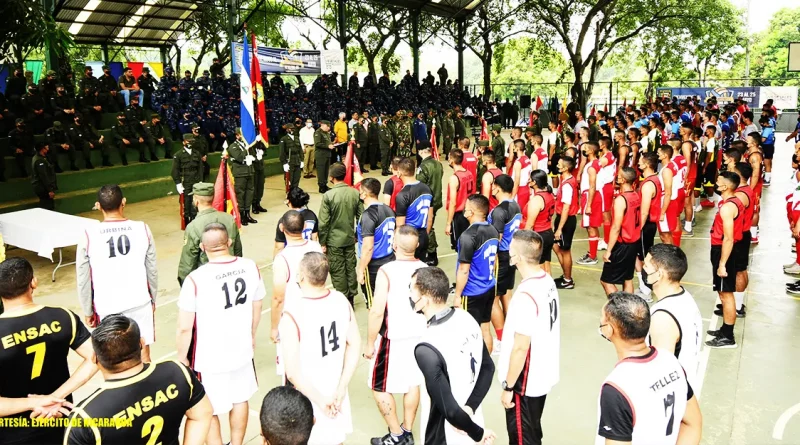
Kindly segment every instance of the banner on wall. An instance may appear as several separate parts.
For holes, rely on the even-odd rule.
[[[715,88],[657,88],[658,98],[668,97],[669,98],[676,97],[681,100],[697,96],[703,105],[710,97],[715,97],[718,104],[727,104],[739,99],[744,99],[751,108],[760,108],[768,99],[772,99],[777,109],[796,109],[798,105],[798,87],[717,87]]]
[[[256,54],[262,72],[298,75],[314,75],[336,71],[343,72],[344,68],[343,55],[341,51],[300,50],[279,48],[258,47]],[[233,43],[233,73],[241,73],[241,62],[242,43]]]

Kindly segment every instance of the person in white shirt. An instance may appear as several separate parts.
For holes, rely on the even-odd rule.
[[[306,122],[305,127],[299,130],[299,140],[304,152],[304,166],[303,177],[307,179],[310,178],[315,177],[314,172],[316,167],[315,164],[315,156],[314,135],[315,131],[312,119],[307,119]]]
[[[214,415],[206,442],[212,445],[222,445],[219,417],[228,414],[230,421],[230,444],[238,445],[243,443],[249,415],[248,401],[258,389],[254,365],[255,336],[261,315],[262,301],[266,293],[263,281],[258,268],[254,261],[229,254],[230,240],[225,226],[219,223],[211,223],[205,227],[201,246],[210,261],[188,275],[182,286],[178,302],[177,354],[182,363],[190,367],[200,376],[212,406]],[[190,345],[193,344],[191,364],[188,358]]]
[[[652,287],[656,302],[650,306],[651,318],[649,343],[660,350],[672,352],[678,359],[685,371],[690,385],[695,385],[703,326],[701,313],[693,297],[680,283],[688,268],[688,262],[685,253],[677,246],[665,244],[655,244],[645,258],[643,270],[646,275],[648,283]]]
[[[414,358],[414,349],[425,330],[425,320],[423,316],[414,312],[409,304],[410,284],[413,273],[427,265],[414,257],[418,242],[418,234],[415,228],[405,224],[394,233],[393,246],[396,258],[378,269],[373,302],[368,319],[368,334],[364,356],[370,363],[368,374],[368,383],[380,411],[389,428],[389,432],[385,436],[373,439],[372,443],[413,443],[412,430],[420,398],[420,388],[423,378]],[[398,422],[394,394],[403,394],[403,423]]]
[[[348,386],[358,363],[361,339],[355,317],[349,301],[342,293],[325,287],[329,272],[328,259],[323,253],[309,252],[302,257],[297,278],[302,294],[300,298],[287,300],[279,329],[287,381],[311,400],[316,422],[312,430],[308,445],[328,445],[344,443],[347,435],[352,432],[352,421],[348,391]]]
[[[577,121],[573,128],[573,133],[578,134],[580,129],[583,128],[587,128],[587,130],[589,126],[588,124],[584,118],[583,113],[582,111],[576,111],[575,115]]]
[[[158,291],[158,273],[156,265],[156,249],[151,231],[147,223],[125,219],[124,212],[126,201],[119,185],[105,185],[98,190],[96,206],[103,213],[103,222],[88,229],[79,239],[76,255],[76,268],[78,295],[88,327],[96,327],[103,318],[113,314],[122,314],[136,321],[146,345],[142,349],[142,361],[150,362],[150,346],[155,340],[155,325],[154,320],[155,304]]]
[[[518,230],[513,236],[510,248],[511,264],[516,266],[522,278],[512,298],[505,323],[503,343],[497,369],[502,388],[501,403],[506,411],[506,419],[509,443],[514,445],[535,444],[540,445],[543,437],[541,419],[547,395],[559,379],[560,321],[560,307],[558,294],[554,280],[542,267],[540,262],[543,246],[542,236],[531,230]]]
[[[702,417],[697,399],[677,358],[672,354],[646,344],[646,337],[650,329],[650,311],[646,302],[638,296],[625,292],[613,292],[603,307],[600,319],[599,334],[614,345],[618,362],[603,383],[598,402],[598,426],[595,445],[614,445],[624,443],[654,445],[695,445],[700,443],[702,432]]]

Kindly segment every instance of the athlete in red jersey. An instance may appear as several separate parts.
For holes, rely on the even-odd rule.
[[[598,190],[602,184],[598,178],[601,168],[600,162],[597,158],[599,151],[599,146],[596,142],[589,141],[582,144],[583,153],[586,157],[586,163],[580,180],[581,185],[582,227],[587,229],[589,241],[589,252],[575,262],[582,265],[591,265],[597,263],[597,253],[599,241],[599,228],[602,223],[602,201],[601,196]]]
[[[490,150],[486,150],[482,153],[481,158],[485,171],[482,176],[480,182],[480,193],[489,199],[489,211],[491,212],[498,203],[497,199],[493,197],[491,192],[492,186],[496,177],[502,174],[502,170],[495,165],[495,154]]]
[[[752,175],[752,168],[746,162],[738,162],[733,169],[740,177],[740,184],[735,193],[735,195],[742,203],[744,207],[744,213],[742,217],[742,228],[741,239],[734,244],[734,249],[733,254],[735,258],[736,268],[736,288],[734,293],[734,297],[736,305],[737,317],[743,318],[746,314],[744,303],[744,297],[746,289],[749,283],[749,277],[748,272],[751,235],[750,231],[754,212],[755,193],[749,185],[748,182]],[[723,311],[719,309],[714,312],[721,316]]]
[[[554,242],[553,223],[552,219],[555,212],[555,198],[553,194],[552,189],[548,184],[548,174],[546,170],[534,170],[531,174],[531,179],[529,183],[532,195],[523,211],[521,227],[526,230],[533,230],[540,234],[543,240],[543,245],[541,258],[540,262],[545,270],[550,273],[551,252],[553,247]]]
[[[646,300],[650,299],[651,288],[643,275],[643,265],[644,259],[653,245],[658,223],[661,216],[661,210],[662,188],[660,179],[656,171],[658,163],[658,154],[650,152],[642,154],[639,159],[639,170],[644,177],[639,184],[639,192],[641,205],[640,209],[642,222],[642,231],[640,241],[637,245],[637,258],[635,268],[639,281],[639,288],[635,293]]]
[[[617,182],[620,187],[620,194],[614,199],[613,208],[613,219],[609,241],[608,248],[603,258],[604,264],[600,280],[606,295],[618,290],[617,285],[622,285],[623,291],[633,293],[633,279],[637,254],[637,246],[641,236],[641,200],[639,194],[634,190],[633,185],[637,177],[636,171],[630,167],[624,167],[617,176]]]
[[[469,138],[465,138],[467,137],[461,139],[464,141],[463,145],[459,147],[462,150],[463,154],[462,166],[473,175],[474,178],[477,178],[477,172],[478,160],[476,156],[470,151],[469,146]]]
[[[445,231],[446,235],[451,237],[451,246],[455,250],[457,240],[463,232],[469,227],[469,223],[463,214],[467,197],[475,192],[475,180],[471,172],[467,171],[463,166],[463,152],[459,149],[453,149],[449,155],[449,162],[454,171],[454,175],[450,177],[448,184],[446,203],[447,213],[448,214]]]
[[[742,222],[744,214],[744,207],[741,201],[735,196],[735,192],[739,185],[740,179],[739,175],[731,171],[726,171],[719,175],[716,182],[717,188],[722,198],[718,212],[714,219],[711,230],[711,250],[710,257],[712,265],[712,280],[713,290],[717,291],[722,304],[723,318],[723,324],[719,330],[709,330],[708,334],[715,338],[705,343],[708,347],[723,348],[735,348],[736,344],[733,333],[736,316],[734,291],[736,286],[735,262],[734,248],[735,242],[741,239]]]
[[[558,189],[555,201],[555,208],[556,216],[553,224],[555,241],[553,249],[557,256],[562,269],[563,275],[555,280],[557,287],[561,289],[574,289],[574,281],[571,274],[572,270],[572,258],[571,251],[572,241],[576,225],[576,215],[578,211],[578,183],[571,173],[575,164],[575,159],[567,156],[561,156],[557,164],[560,175]]]
[[[515,160],[512,166],[510,175],[514,181],[514,186],[512,191],[512,195],[516,200],[522,210],[524,210],[528,202],[530,194],[530,189],[528,185],[533,167],[531,163],[531,159],[525,154],[525,144],[523,140],[519,139],[514,141],[514,154]]]
[[[612,149],[611,139],[606,136],[601,136],[599,142],[601,153],[599,159],[601,170],[599,174],[600,184],[598,184],[598,190],[601,195],[603,226],[604,231],[603,238],[605,246],[601,246],[601,250],[607,247],[611,226],[611,213],[614,194],[617,171],[617,166]]]
[[[676,171],[669,167],[673,153],[673,148],[667,144],[658,148],[658,154],[660,162],[664,166],[659,173],[662,189],[661,213],[659,218],[658,227],[660,237],[662,242],[668,244],[673,244],[672,233],[677,226],[677,219],[676,204],[672,203],[676,200],[677,193],[673,193],[676,187],[673,183],[677,181],[675,177]],[[679,206],[682,207],[682,202]]]
[[[760,203],[763,186],[762,176],[764,171],[764,156],[761,147],[761,136],[757,133],[752,133],[746,136],[747,146],[747,150],[744,154],[745,161],[749,163],[753,170],[752,176],[750,180],[750,187],[755,191],[754,213],[751,230],[752,236],[751,244],[758,244],[758,226],[760,218]]]

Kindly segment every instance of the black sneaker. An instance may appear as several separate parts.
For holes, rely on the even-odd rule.
[[[556,287],[559,289],[574,289],[575,285],[574,280],[568,280],[562,277],[561,277],[557,280],[555,280]]]
[[[401,435],[399,440],[395,441],[390,433],[388,433],[382,437],[378,438],[376,437],[371,439],[370,444],[371,445],[413,445],[413,436],[410,443],[405,440],[406,434]]]
[[[711,340],[704,342],[708,347],[722,349],[727,349],[736,348],[737,345],[734,339],[730,339],[724,336],[720,336],[714,338]]]
[[[789,286],[788,285],[786,289],[787,293],[794,295],[800,295],[800,287]]]
[[[716,330],[709,330],[708,329],[707,334],[713,337],[722,337],[723,335],[720,328]]]
[[[742,306],[741,310],[736,310],[737,318],[745,318],[746,316],[746,305],[742,305]],[[722,316],[723,315],[722,308],[720,307],[714,311],[714,314],[718,316]],[[797,289],[797,292],[800,293],[800,289]]]

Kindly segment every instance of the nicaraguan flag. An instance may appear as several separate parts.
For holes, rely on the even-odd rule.
[[[248,147],[256,142],[256,131],[254,113],[254,98],[251,79],[251,56],[246,33],[245,34],[241,61],[240,80],[240,90],[241,94],[240,111],[242,136]]]

